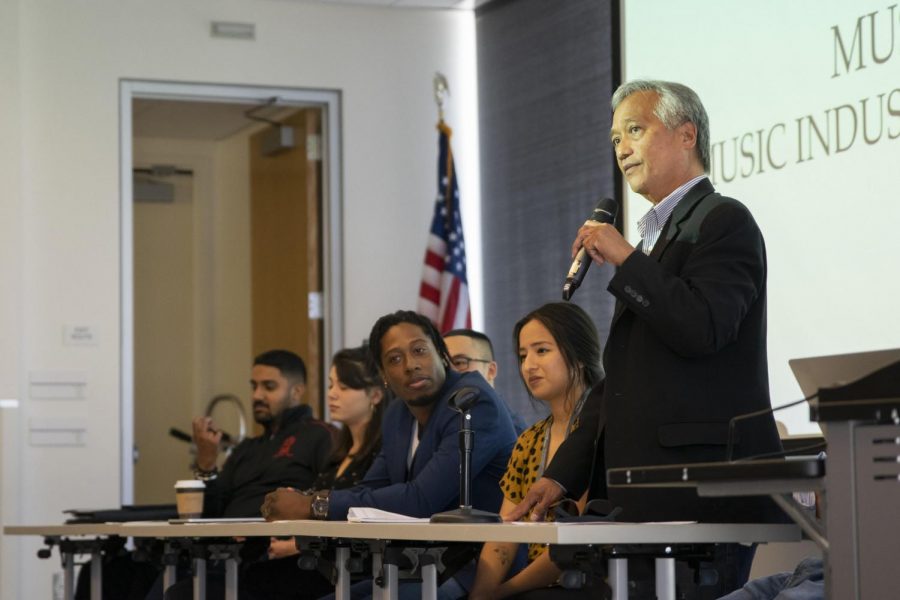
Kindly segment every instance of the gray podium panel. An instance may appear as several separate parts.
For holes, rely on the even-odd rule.
[[[900,425],[867,425],[850,423],[827,423],[826,434],[830,448],[850,448],[850,452],[830,452],[826,484],[827,529],[830,542],[828,587],[830,599],[853,598],[881,598],[886,590],[895,590],[897,585],[897,566],[900,555],[900,520],[896,516],[900,501],[900,444]]]

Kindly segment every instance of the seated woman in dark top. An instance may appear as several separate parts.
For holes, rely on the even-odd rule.
[[[381,445],[381,422],[385,404],[385,390],[379,383],[376,372],[367,362],[367,348],[361,347],[339,351],[334,357],[329,375],[329,382],[327,398],[330,420],[342,423],[343,428],[327,469],[322,472],[312,489],[342,489],[356,485],[370,467]]]
[[[379,383],[376,370],[367,361],[367,348],[360,347],[341,350],[334,356],[329,374],[327,401],[330,420],[342,423],[343,427],[339,435],[339,439],[326,467],[318,477],[312,489],[318,490],[350,488],[358,484],[370,467],[381,446],[382,435],[381,424],[386,401],[386,391]],[[273,539],[268,553],[272,558],[292,555],[297,552],[293,539],[280,541]]]

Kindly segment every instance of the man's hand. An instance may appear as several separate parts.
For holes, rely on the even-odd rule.
[[[616,266],[621,265],[635,249],[621,235],[614,225],[601,223],[594,221],[587,221],[579,230],[572,247],[572,255],[573,259],[582,247],[595,263],[600,264],[607,262]]]
[[[264,502],[261,508],[261,514],[267,521],[288,520],[309,519],[311,514],[311,508],[312,496],[300,493],[292,488],[278,488],[277,490],[266,495]]]
[[[193,439],[197,449],[196,464],[198,468],[204,471],[211,471],[215,468],[219,450],[219,446],[223,435],[221,431],[215,430],[211,417],[197,417],[192,420],[193,434]]]
[[[505,521],[518,521],[531,512],[531,521],[543,521],[548,508],[564,496],[564,490],[558,483],[546,477],[542,477],[533,484],[523,500],[509,513],[503,516]]]
[[[270,540],[270,545],[268,549],[268,555],[269,559],[281,558],[298,554],[299,553],[294,538],[284,539],[280,539],[273,537]]]

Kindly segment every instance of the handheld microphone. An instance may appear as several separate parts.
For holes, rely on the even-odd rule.
[[[180,429],[173,427],[168,431],[170,436],[185,442],[192,443],[193,439],[192,435],[187,433]],[[236,445],[237,441],[232,438],[227,432],[222,432],[222,441],[227,445]]]
[[[587,254],[583,247],[577,254],[569,270],[564,284],[562,297],[566,301],[570,300],[575,291],[581,284],[592,262],[591,258]],[[618,207],[616,202],[610,198],[604,198],[599,201],[588,220],[609,224],[614,223]]]

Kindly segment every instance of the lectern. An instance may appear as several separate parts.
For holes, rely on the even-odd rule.
[[[900,503],[900,349],[795,359],[789,363],[805,395],[814,398],[810,403],[811,419],[820,423],[827,443],[827,457],[823,464],[819,459],[744,461],[696,464],[650,466],[610,469],[606,476],[609,486],[695,486],[701,496],[769,495],[822,547],[826,560],[826,589],[829,600],[897,598],[897,562],[900,555],[900,519],[896,516]],[[825,531],[806,514],[791,505],[789,492],[822,489],[825,509]]]
[[[826,588],[830,599],[895,597],[897,593],[897,566],[900,555],[900,519],[897,514],[900,504],[900,350],[863,354],[878,360],[895,353],[895,361],[851,383],[818,387],[818,397],[810,403],[811,419],[820,422],[828,444],[827,470],[825,476],[825,529],[829,544],[827,556]],[[834,360],[857,361],[860,355],[845,355],[841,357],[823,357],[828,363]]]

